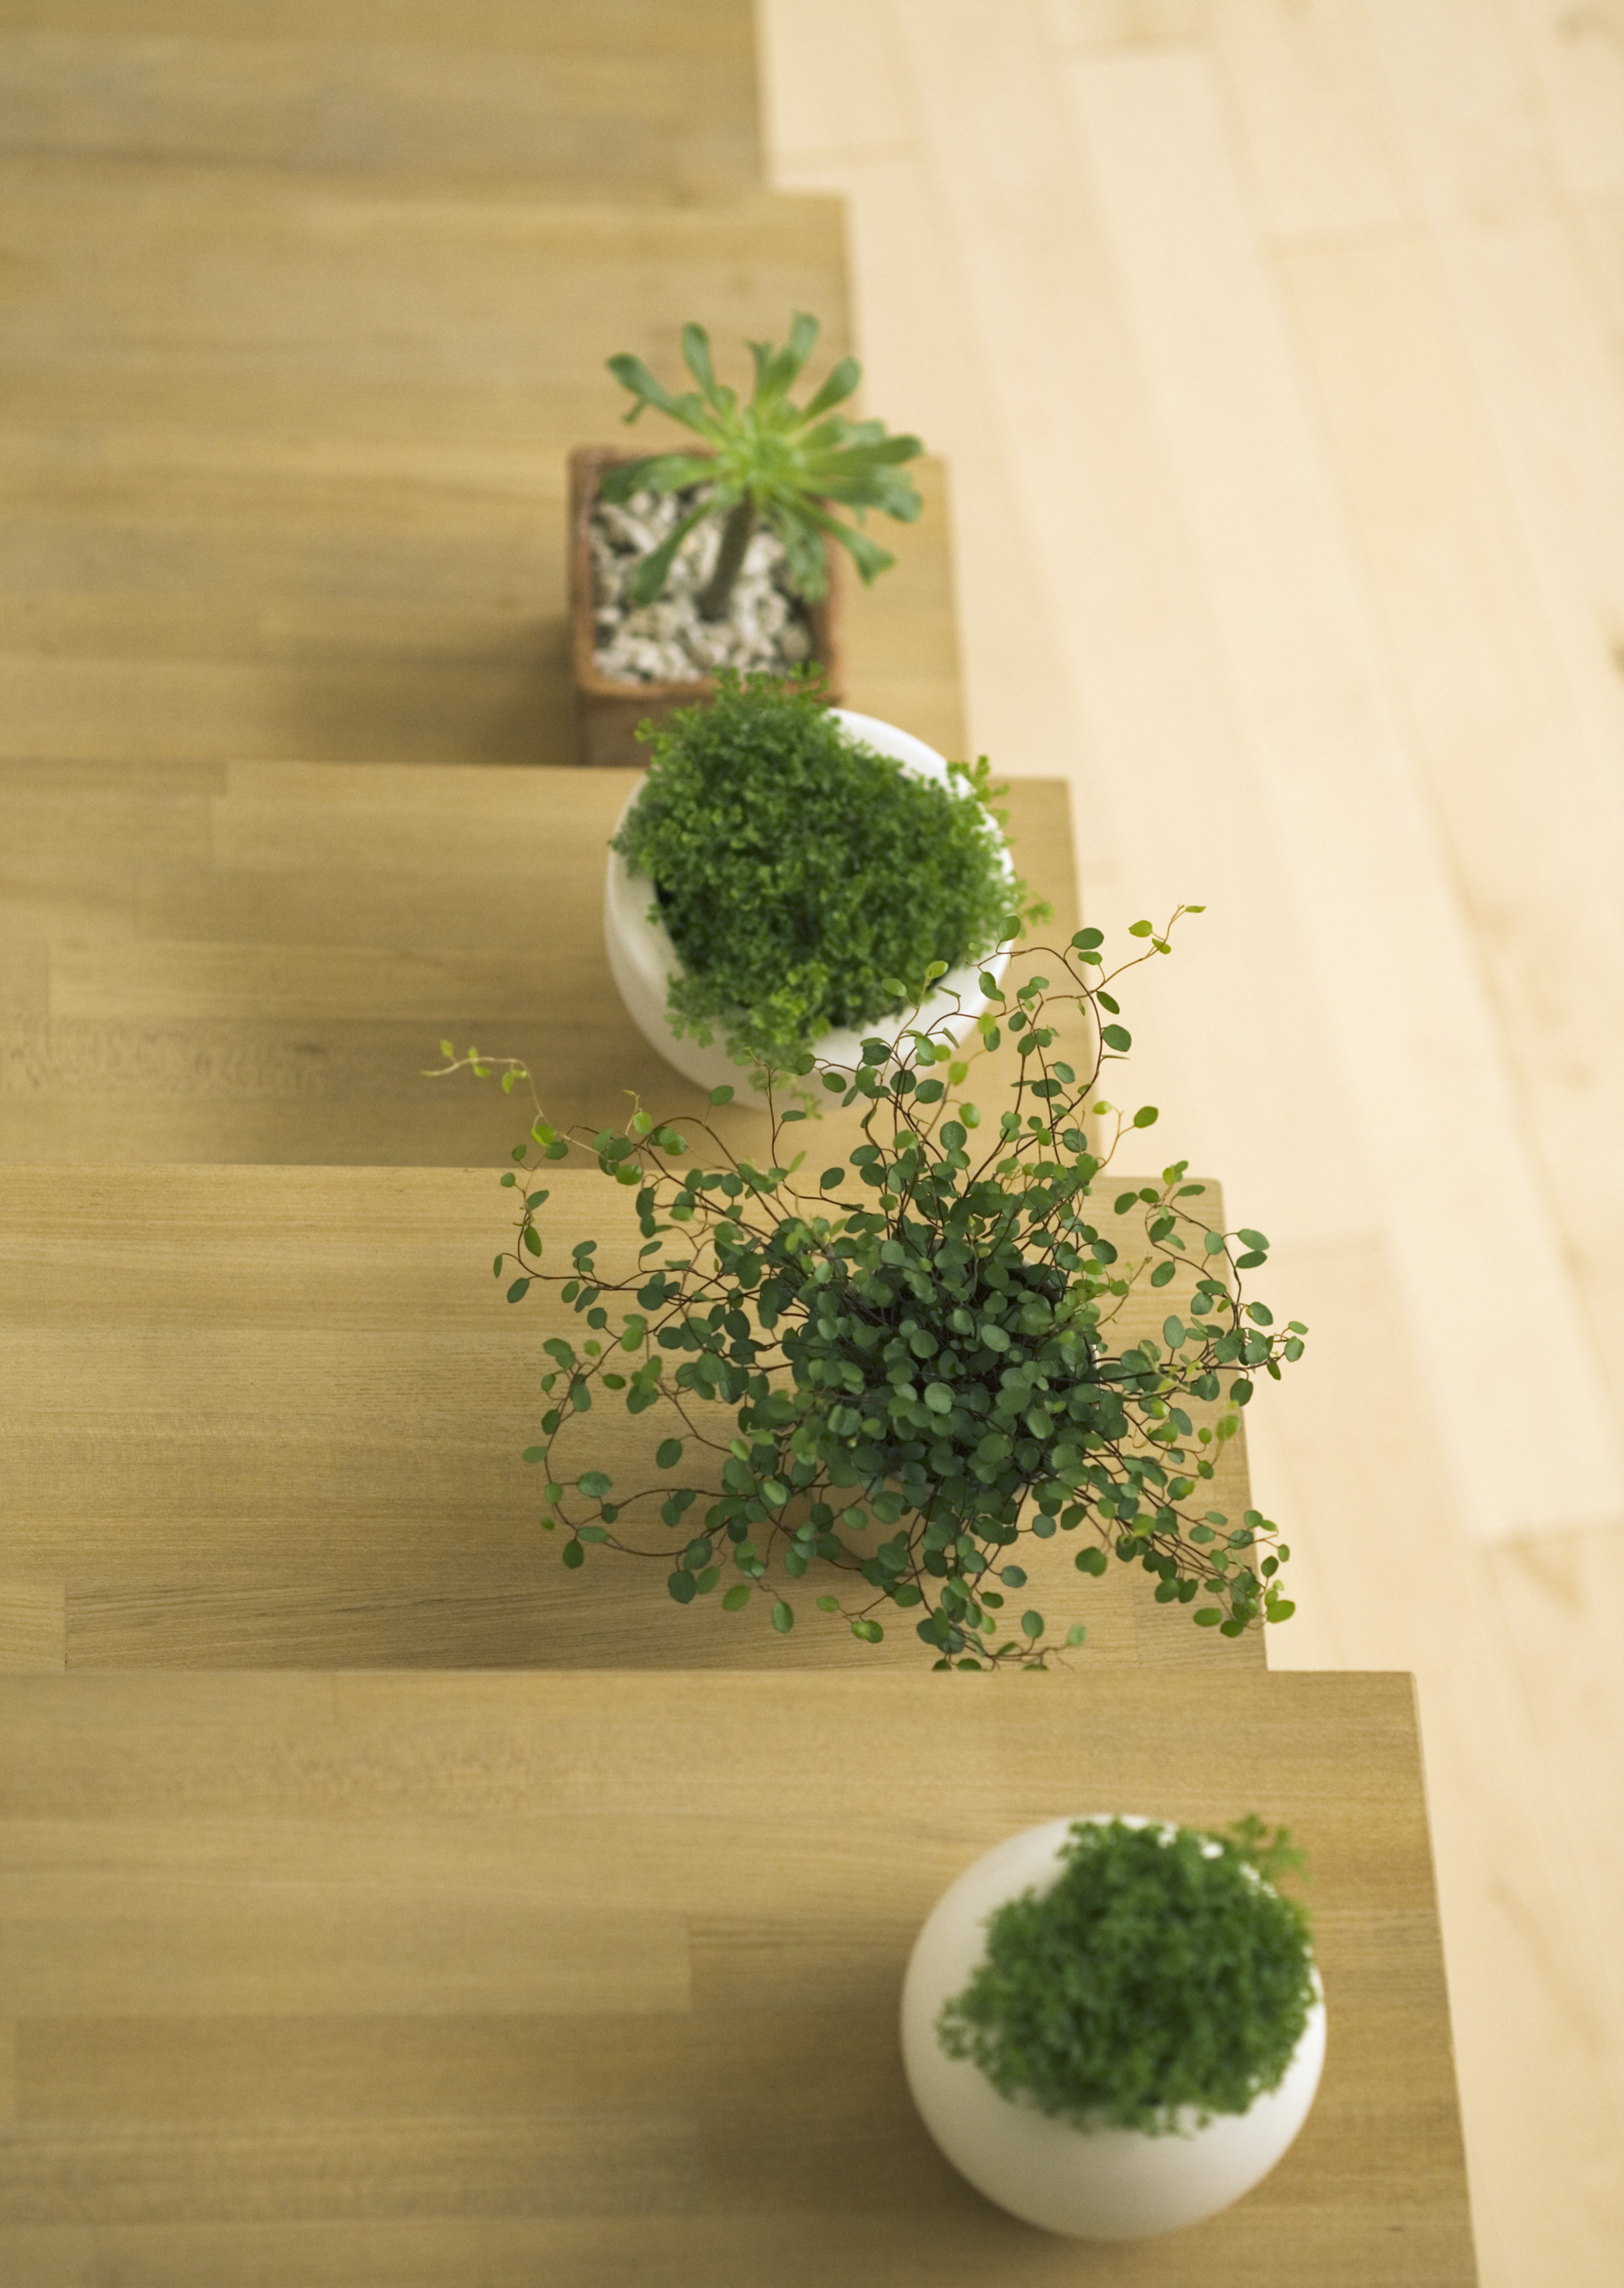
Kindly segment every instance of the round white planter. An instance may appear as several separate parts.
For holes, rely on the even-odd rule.
[[[612,973],[627,1010],[647,1041],[685,1077],[708,1089],[731,1084],[741,1096],[752,1095],[745,1069],[733,1062],[720,1037],[706,1046],[672,1033],[667,1013],[667,980],[682,966],[664,925],[650,917],[654,891],[646,878],[634,876],[622,855],[612,848],[608,853],[605,907],[605,940]],[[814,1045],[820,1061],[843,1066],[857,1064],[863,1038],[897,1039],[911,1022],[928,1028],[945,1017],[955,1043],[963,1040],[986,1004],[978,983],[983,969],[1000,979],[1009,958],[1005,949],[986,960],[955,969],[943,978],[917,1016],[880,1020],[863,1030],[833,1029]],[[952,777],[943,757],[913,735],[867,715],[836,709],[836,719],[856,737],[917,776],[937,780],[965,794],[963,782]],[[634,790],[615,824],[618,832],[641,790]],[[1013,881],[1015,871],[1006,846],[1001,854],[1006,876]],[[952,993],[959,995],[961,1006],[954,1013]]]
[[[1325,2051],[1325,2009],[1318,2000],[1280,2087],[1256,2098],[1245,2115],[1217,2116],[1200,2129],[1193,2111],[1181,2116],[1181,2131],[1159,2137],[1112,2126],[1081,2131],[1027,2103],[1003,2098],[971,2061],[949,2059],[936,2037],[935,2024],[944,2002],[963,1990],[984,1955],[986,1919],[998,1906],[1029,1888],[1044,1889],[1059,1874],[1059,1853],[1073,1821],[1063,1818],[1015,1835],[975,1862],[944,1894],[920,1932],[906,1977],[902,2006],[903,2060],[915,2102],[939,2147],[963,2175],[988,2198],[1032,2225],[1084,2238],[1129,2239],[1182,2228],[1211,2216],[1252,2189],[1278,2162],[1302,2127],[1318,2087]]]

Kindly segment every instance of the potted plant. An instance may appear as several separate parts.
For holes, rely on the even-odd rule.
[[[1209,2217],[1252,2188],[1279,2159],[1302,2126],[1317,2090],[1325,2049],[1325,2011],[1303,1906],[1274,1886],[1303,1855],[1252,1816],[1217,1834],[1136,1817],[1054,1821],[1011,1838],[979,1859],[945,1892],[920,1932],[905,1979],[901,2016],[904,2064],[916,2106],[944,2155],[986,2196],[1030,2223],[1080,2237],[1124,2239],[1176,2228]]]
[[[852,421],[834,410],[855,392],[862,370],[854,357],[842,358],[804,408],[788,395],[818,338],[817,319],[796,314],[785,346],[751,342],[756,383],[748,401],[716,378],[706,330],[692,323],[682,333],[683,355],[697,388],[675,395],[631,354],[611,357],[608,369],[633,397],[629,423],[651,406],[690,430],[698,444],[648,456],[582,446],[570,457],[570,571],[572,649],[581,757],[585,764],[638,763],[637,724],[708,696],[717,667],[782,672],[812,660],[820,664],[832,696],[841,693],[832,549],[850,554],[866,584],[895,560],[868,535],[834,512],[838,505],[912,521],[923,503],[901,465],[923,450],[917,437],[888,435],[880,421]]]
[[[1302,1355],[1304,1329],[1244,1295],[1242,1274],[1267,1259],[1264,1235],[1207,1226],[1184,1161],[1115,1198],[1115,1212],[1140,1210],[1145,1246],[1126,1259],[1090,1218],[1090,1196],[1123,1136],[1154,1124],[1153,1107],[1127,1116],[1095,1094],[1104,1068],[1130,1047],[1097,928],[1022,954],[1019,987],[983,975],[976,1054],[960,1056],[942,1019],[863,1041],[852,1065],[815,1067],[817,1087],[859,1110],[862,1142],[812,1176],[817,1131],[768,1074],[769,1152],[764,1164],[735,1157],[707,1122],[658,1121],[638,1105],[622,1132],[560,1135],[541,1110],[501,1182],[520,1193],[518,1246],[494,1265],[516,1305],[541,1281],[582,1322],[579,1344],[549,1335],[540,1441],[526,1455],[544,1472],[544,1523],[572,1568],[602,1547],[662,1561],[679,1605],[720,1592],[725,1609],[758,1609],[782,1632],[796,1620],[788,1589],[820,1559],[831,1569],[817,1603],[870,1643],[904,1616],[940,1666],[1042,1665],[1056,1643],[1042,1610],[1022,1609],[1021,1540],[1077,1534],[1076,1569],[1098,1576],[1114,1557],[1157,1575],[1156,1597],[1228,1635],[1292,1613],[1278,1575],[1287,1553],[1259,1512],[1235,1520],[1203,1505],[1203,1488],[1256,1382]],[[643,1243],[635,1272],[600,1268],[596,1238],[551,1261],[539,1166],[582,1151],[634,1198]],[[663,1418],[644,1481],[617,1487],[591,1455],[592,1406],[604,1398]],[[1112,1319],[1134,1287],[1165,1288],[1184,1270],[1191,1283],[1156,1339],[1113,1342]],[[979,1108],[966,1088],[976,1060],[1007,1033],[1020,1045],[1020,1072],[1002,1103]],[[445,1069],[527,1082],[523,1064],[442,1045]],[[1062,1053],[1058,1019],[1089,1026],[1082,1071]],[[1135,923],[1151,954],[1168,952],[1168,929]],[[935,961],[909,989],[920,1004],[942,973]],[[1115,1128],[1089,1143],[1084,1116]]]
[[[865,1033],[892,1040],[908,1022],[942,1023],[956,1042],[986,1005],[977,981],[982,970],[1002,976],[1001,933],[1012,906],[1034,921],[1049,910],[1026,902],[991,800],[988,765],[950,765],[921,741],[877,719],[827,708],[820,683],[721,672],[712,704],[680,711],[655,735],[647,776],[629,798],[610,844],[605,904],[606,947],[621,997],[647,1039],[685,1076],[707,1087],[738,1081],[744,1064],[759,1094],[769,1067],[786,1072],[856,1063]],[[946,966],[941,983],[916,1013],[904,981],[938,959]]]

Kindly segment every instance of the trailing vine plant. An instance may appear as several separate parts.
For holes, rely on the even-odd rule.
[[[1117,1217],[1137,1209],[1141,1236],[1125,1257],[1091,1217],[1090,1198],[1122,1139],[1154,1124],[1154,1107],[1127,1114],[1095,1092],[1132,1045],[1113,989],[1128,968],[1170,949],[1171,930],[1187,906],[1162,930],[1132,925],[1145,949],[1106,973],[1100,930],[1081,929],[1065,948],[1020,948],[1001,989],[989,974],[973,1052],[946,1038],[948,1018],[864,1045],[856,1066],[798,1065],[843,1106],[861,1106],[861,1142],[812,1180],[804,1174],[807,1112],[769,1086],[767,1164],[735,1156],[708,1121],[656,1121],[638,1104],[623,1131],[560,1134],[542,1109],[500,1182],[521,1193],[516,1245],[493,1262],[513,1305],[542,1283],[582,1322],[576,1341],[549,1336],[540,1440],[524,1457],[544,1471],[544,1524],[572,1569],[602,1548],[663,1561],[678,1605],[717,1593],[727,1611],[762,1607],[780,1633],[795,1625],[790,1586],[820,1558],[838,1574],[815,1601],[870,1643],[904,1618],[942,1667],[1039,1666],[1086,1635],[1022,1606],[1021,1541],[1077,1534],[1076,1570],[1101,1576],[1113,1556],[1159,1577],[1155,1595],[1227,1637],[1290,1615],[1277,1528],[1254,1509],[1237,1521],[1204,1504],[1203,1491],[1257,1381],[1302,1355],[1306,1329],[1244,1295],[1244,1275],[1267,1259],[1264,1235],[1208,1225],[1184,1160],[1113,1200]],[[577,1153],[633,1193],[643,1244],[636,1271],[618,1278],[599,1267],[595,1238],[550,1263],[539,1174]],[[620,1485],[591,1457],[594,1408],[602,1400],[667,1418],[647,1482]],[[1113,1347],[1113,1323],[1135,1287],[1165,1288],[1187,1267],[1193,1287],[1153,1337]],[[985,1111],[964,1092],[978,1059],[1008,1036],[1018,1044],[1020,1070],[1002,1105]],[[530,1084],[524,1063],[441,1045],[445,1068]],[[1083,1074],[1057,1053],[1059,1021],[1082,1017],[1093,1053]],[[946,967],[939,961],[905,988],[916,1012]],[[1089,1143],[1089,1116],[1113,1130]]]

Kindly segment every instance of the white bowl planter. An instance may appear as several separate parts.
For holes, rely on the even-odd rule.
[[[608,854],[605,907],[605,939],[612,973],[625,1005],[644,1037],[678,1072],[706,1089],[730,1084],[744,1097],[752,1094],[745,1069],[733,1062],[719,1036],[708,1045],[673,1034],[667,1013],[667,981],[682,965],[663,924],[650,918],[654,886],[645,878],[634,876],[622,855],[612,848]],[[948,973],[923,1005],[918,1016],[880,1020],[860,1031],[844,1029],[829,1031],[814,1045],[819,1060],[844,1066],[856,1065],[863,1039],[878,1037],[893,1043],[912,1022],[927,1027],[946,1017],[955,1043],[963,1040],[987,1004],[978,981],[983,969],[1000,979],[1008,963],[1008,949]],[[916,737],[876,719],[844,710],[833,710],[836,719],[852,735],[919,777],[937,780],[970,799],[963,781],[952,778],[944,758]],[[1000,848],[1005,877],[1013,882],[1015,870],[1006,846]],[[636,790],[616,822],[617,835],[641,790]],[[958,994],[962,1005],[955,1015],[950,995]]]
[[[1028,2103],[1003,2098],[971,2061],[949,2058],[934,2031],[942,2005],[963,1990],[985,1953],[986,1919],[996,1908],[1031,1887],[1043,1892],[1060,1872],[1060,1851],[1074,1822],[1063,1818],[1022,1832],[988,1851],[947,1889],[920,1931],[906,1977],[902,2006],[902,2053],[912,2094],[928,2129],[947,2159],[986,2197],[1030,2224],[1086,2239],[1129,2239],[1182,2228],[1213,2215],[1254,2188],[1281,2157],[1303,2124],[1318,2087],[1325,2050],[1325,2009],[1318,1999],[1281,2085],[1256,2098],[1244,2115],[1219,2115],[1200,2128],[1193,2110],[1181,2115],[1179,2132],[1156,2136],[1113,2126],[1080,2130]]]

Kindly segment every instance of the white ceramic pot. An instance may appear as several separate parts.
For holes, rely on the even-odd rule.
[[[1219,2115],[1200,2128],[1192,2111],[1181,2115],[1179,2132],[1156,2136],[1108,2125],[1084,2131],[999,2093],[973,2062],[947,2057],[936,2037],[936,2022],[945,2002],[963,1990],[985,1954],[986,1919],[997,1907],[1030,1888],[1045,1891],[1060,1873],[1060,1851],[1074,1822],[1063,1818],[1015,1835],[975,1862],[945,1893],[919,1933],[905,1982],[902,2007],[903,2060],[914,2100],[936,2143],[961,2173],[986,2197],[1027,2222],[1060,2234],[1105,2240],[1137,2238],[1193,2224],[1217,2213],[1256,2186],[1282,2157],[1305,2120],[1319,2084],[1325,2050],[1324,2000],[1318,2000],[1280,2086],[1256,2098],[1244,2115]]]
[[[609,849],[605,902],[605,940],[612,973],[625,1005],[646,1040],[685,1076],[708,1089],[729,1084],[743,1097],[751,1094],[745,1069],[731,1061],[719,1032],[708,1047],[672,1033],[667,1014],[667,980],[682,966],[664,925],[651,916],[654,891],[646,878],[633,876],[622,854]],[[854,1067],[864,1038],[897,1039],[911,1021],[927,1027],[946,1017],[955,1043],[963,1040],[986,1004],[978,981],[983,969],[1000,980],[1009,959],[1007,950],[952,971],[941,980],[916,1018],[881,1019],[863,1030],[833,1029],[814,1045],[820,1061]],[[835,709],[836,718],[852,735],[916,776],[937,780],[969,798],[963,782],[951,776],[944,758],[913,735],[867,715]],[[616,822],[617,835],[641,790],[635,790]],[[1013,865],[1006,846],[1001,853],[1006,878],[1014,881]],[[954,1014],[951,993],[960,996],[960,1011]]]

